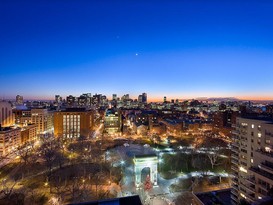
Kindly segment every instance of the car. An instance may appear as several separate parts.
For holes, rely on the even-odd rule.
[[[145,144],[144,147],[150,147],[150,145],[149,144]]]
[[[124,147],[129,147],[130,145],[128,143],[124,143]]]

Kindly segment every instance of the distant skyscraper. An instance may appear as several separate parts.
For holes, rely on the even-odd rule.
[[[83,98],[81,99],[85,98],[85,104],[83,105],[87,106],[91,106],[92,102],[92,97],[91,93],[85,93],[87,94],[83,94],[79,97]],[[78,100],[78,104],[80,105],[79,98]]]
[[[17,95],[16,98],[16,104],[18,105],[22,105],[23,103],[23,96]]]
[[[164,95],[164,100],[162,101],[166,102],[167,101],[167,97],[165,96]]]
[[[138,102],[142,102],[142,95],[139,95],[138,98]]]
[[[68,96],[67,96],[66,100],[68,105],[71,106],[73,106],[75,103],[76,98],[74,96],[70,95]]]
[[[112,96],[112,100],[117,100],[117,94],[113,94]]]
[[[142,103],[147,103],[147,93],[142,93]]]
[[[93,95],[92,99],[92,103],[96,105],[99,105],[102,101],[102,94],[97,94]]]
[[[126,94],[125,96],[125,100],[129,100],[130,98],[129,99],[129,94]]]
[[[61,103],[62,99],[63,98],[59,95],[55,95],[55,102],[57,103]]]
[[[122,96],[121,100],[123,101],[127,101],[131,98],[129,98],[129,94],[126,94]]]
[[[91,93],[85,93],[81,95],[88,97],[92,97]]]

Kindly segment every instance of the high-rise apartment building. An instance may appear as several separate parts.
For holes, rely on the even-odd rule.
[[[6,127],[10,126],[14,124],[14,116],[12,111],[12,107],[11,104],[5,101],[0,101],[0,124],[2,127]]]
[[[118,111],[114,109],[108,109],[106,112],[104,122],[104,129],[106,133],[111,134],[117,134],[121,132],[122,123],[121,118],[121,113]]]
[[[267,120],[244,118],[237,118],[235,128],[236,128],[233,132],[232,154],[231,159],[233,172],[234,176],[232,184],[232,191],[231,197],[234,204],[238,204],[243,199],[251,203],[259,199],[266,197],[270,189],[273,189],[273,122]]]
[[[87,110],[84,108],[69,108],[64,111],[55,112],[54,115],[54,135],[57,137],[63,137],[68,139],[71,138],[76,138],[82,136],[89,137],[93,129],[94,123],[94,113],[93,111]]]
[[[22,105],[23,103],[23,96],[17,95],[16,98],[16,104],[18,105]]]

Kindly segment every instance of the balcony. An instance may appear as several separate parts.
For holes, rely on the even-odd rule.
[[[256,184],[255,177],[253,176],[249,176],[246,180],[248,183],[256,185],[254,184]]]
[[[232,153],[238,156],[239,151],[238,147],[237,149],[232,148],[231,151]]]
[[[237,165],[238,165],[238,160],[236,159],[237,160],[231,159],[231,163]]]
[[[270,162],[273,161],[273,152],[267,152],[263,150],[256,150],[257,155],[262,155],[259,157],[265,160]]]
[[[270,188],[271,187],[264,184],[258,184],[258,186],[266,192],[268,192],[268,191]]]
[[[238,178],[239,176],[238,171],[233,170],[232,173],[232,174],[234,178]]]
[[[232,164],[231,169],[237,172],[239,171],[238,167],[233,165]]]
[[[241,156],[239,160],[244,163],[247,163],[247,159],[242,157]]]
[[[255,194],[247,194],[247,200],[252,203],[252,202],[256,201],[255,196]]]
[[[255,186],[256,185],[251,185],[249,186],[245,186],[246,189],[252,193],[256,194],[254,193],[256,193]]]
[[[273,174],[271,174],[259,168],[255,167],[251,167],[249,170],[264,177],[269,179],[273,181]]]
[[[238,195],[238,191],[234,190],[236,189],[231,189],[231,197],[233,194],[236,198],[237,201]]]
[[[231,188],[237,191],[239,191],[239,189],[238,185],[234,184],[233,185],[232,183]]]
[[[232,134],[237,136],[238,134],[239,136],[239,132],[236,130],[232,130],[231,132]]]
[[[239,150],[239,145],[240,147],[239,142],[233,142],[231,145],[232,152],[234,148],[235,149],[237,150],[235,151]]]
[[[232,178],[232,182],[236,184],[240,183],[239,182],[238,178]]]
[[[273,168],[272,164],[265,162],[263,162],[259,165],[261,169],[266,171],[272,174],[273,174]]]
[[[234,154],[231,154],[231,158],[237,160],[238,162],[238,157],[239,159],[238,155]]]
[[[238,198],[239,197],[237,197],[232,194],[231,193],[232,205],[237,205],[239,201]]]

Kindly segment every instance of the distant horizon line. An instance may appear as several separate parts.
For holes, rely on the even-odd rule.
[[[177,100],[181,101],[194,100],[204,101],[209,100],[209,101],[214,100],[222,100],[227,99],[225,100],[251,101],[273,101],[273,97],[262,97],[256,96],[258,97],[197,97],[179,98],[168,98],[167,96],[167,101],[169,102],[172,100]],[[26,101],[53,101],[55,100],[54,97],[48,98],[30,97],[23,100]],[[164,99],[164,96],[160,98],[149,98],[151,99],[150,101],[148,96],[148,101],[149,103],[154,102],[164,102],[163,97]],[[16,100],[16,96],[15,98],[2,98],[1,101],[7,101]],[[137,99],[137,97],[136,97],[132,98],[129,98],[133,100]],[[112,98],[106,95],[108,100]],[[24,98],[24,96],[22,97]],[[119,98],[121,98],[120,96]]]

